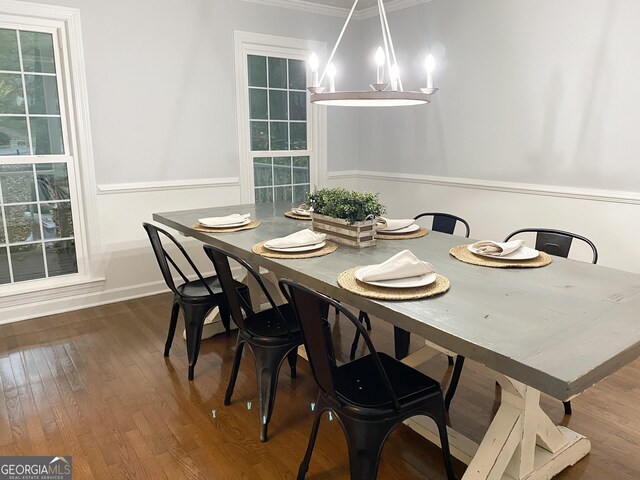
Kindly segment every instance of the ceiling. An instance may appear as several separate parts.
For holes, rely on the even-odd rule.
[[[311,3],[314,3],[328,6],[345,8],[350,9],[352,6],[354,0],[307,0]],[[377,0],[358,0],[357,10],[361,10],[367,8],[377,5]]]

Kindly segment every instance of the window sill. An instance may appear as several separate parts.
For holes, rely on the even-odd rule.
[[[0,286],[0,309],[53,300],[61,298],[88,294],[103,290],[105,283],[105,278],[90,278],[87,276],[75,276],[72,278],[61,278],[53,280],[47,278],[47,284],[39,288],[34,285],[36,281]]]

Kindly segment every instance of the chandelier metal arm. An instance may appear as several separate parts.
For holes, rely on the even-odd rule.
[[[383,32],[383,37],[386,31],[386,37],[388,40],[393,61],[393,63],[397,65],[397,61],[394,48],[387,17],[385,8],[382,0],[378,0],[379,9],[380,13],[381,21],[384,25]],[[398,71],[398,76],[397,78],[399,91],[403,91],[403,87],[400,75]]]
[[[326,75],[327,69],[331,62],[340,43],[344,33],[350,21],[355,10],[359,0],[355,0],[343,26],[338,38],[335,44],[327,62],[326,63],[320,78],[319,83],[321,85]]]

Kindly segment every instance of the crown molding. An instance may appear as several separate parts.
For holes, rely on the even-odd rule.
[[[348,8],[337,7],[320,4],[303,0],[242,0],[246,2],[275,7],[283,8],[317,14],[344,18],[350,13]],[[385,3],[385,8],[387,12],[392,12],[429,2],[430,0],[391,0]],[[357,20],[372,18],[378,15],[378,10],[376,6],[373,6],[354,12],[353,18]]]

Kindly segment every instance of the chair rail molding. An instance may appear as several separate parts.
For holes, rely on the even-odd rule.
[[[96,191],[98,195],[120,194],[127,193],[141,193],[155,191],[163,191],[187,189],[202,188],[227,187],[240,186],[239,177],[222,177],[218,178],[195,179],[179,180],[140,182],[132,182],[113,184],[98,184]]]
[[[427,184],[447,187],[462,188],[524,194],[569,198],[606,202],[630,204],[640,204],[640,192],[634,192],[583,188],[564,186],[533,184],[465,178],[433,176],[428,175],[357,170],[350,170],[346,171],[331,171],[327,173],[327,180],[356,179],[367,179],[422,184]]]

